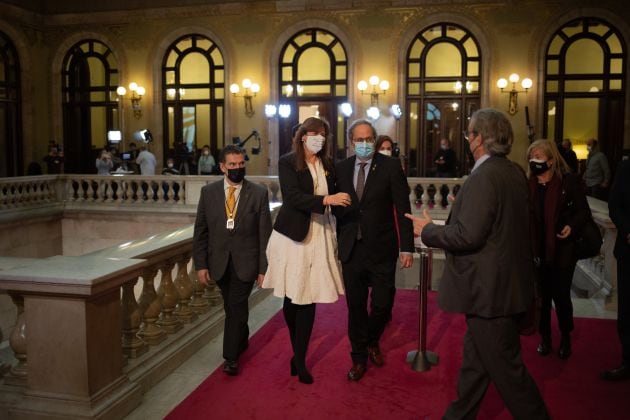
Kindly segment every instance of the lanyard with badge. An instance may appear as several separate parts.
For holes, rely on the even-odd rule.
[[[225,201],[226,217],[227,215],[226,229],[233,230],[235,226],[235,214],[238,202],[240,195],[235,199],[234,194],[237,188],[231,187],[229,188],[234,188],[233,190],[231,189]]]

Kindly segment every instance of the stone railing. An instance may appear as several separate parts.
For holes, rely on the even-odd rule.
[[[223,316],[221,296],[215,284],[206,287],[198,282],[191,263],[193,226],[124,244],[77,257],[56,256],[44,259],[0,258],[0,290],[9,294],[17,308],[17,321],[9,343],[17,361],[5,375],[0,391],[0,418],[37,418],[49,416],[57,418],[122,418],[141,403],[141,395],[220,332]],[[268,291],[256,290],[249,300],[256,300],[267,295]],[[135,288],[141,278],[141,287]]]
[[[74,208],[78,207],[89,208],[93,205],[143,209],[149,208],[156,209],[155,204],[159,204],[159,208],[196,208],[202,186],[210,182],[221,179],[221,176],[178,176],[160,175],[152,176],[130,175],[82,175],[64,174],[27,177],[0,178],[0,211],[30,208],[51,204],[62,204]],[[418,211],[425,206],[438,213],[448,213],[452,201],[463,181],[459,178],[408,178],[411,208]],[[267,186],[270,202],[282,202],[282,197],[277,176],[247,176],[248,180]]]
[[[26,209],[33,209],[52,204],[62,205],[71,208],[89,209],[97,205],[101,208],[112,207],[131,209],[169,209],[195,210],[198,202],[201,188],[208,183],[222,178],[218,176],[180,176],[160,175],[152,176],[130,175],[82,175],[64,174],[27,177],[0,178],[0,212],[20,211]],[[267,186],[270,202],[282,202],[277,176],[248,176],[248,180]]]

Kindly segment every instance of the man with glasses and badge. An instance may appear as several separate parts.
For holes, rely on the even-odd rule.
[[[335,208],[338,234],[338,255],[341,260],[349,314],[348,331],[351,347],[352,367],[348,373],[348,380],[359,381],[366,372],[368,358],[376,367],[385,364],[379,341],[389,317],[393,303],[396,261],[400,260],[401,268],[410,268],[413,262],[414,241],[412,223],[403,215],[410,212],[409,188],[399,161],[375,152],[376,131],[368,120],[357,120],[350,125],[347,131],[347,139],[352,144],[355,155],[336,164],[337,190],[350,194],[352,205]],[[400,247],[393,211],[393,207],[396,211],[400,232]],[[368,297],[372,300],[371,309],[368,313]]]
[[[193,259],[199,282],[208,286],[213,279],[221,290],[224,302],[225,318],[223,348],[224,365],[222,370],[228,375],[238,375],[238,358],[248,345],[249,332],[248,325],[248,299],[255,281],[261,284],[267,269],[266,247],[272,229],[267,189],[245,179],[245,151],[238,146],[228,145],[222,150],[219,158],[221,171],[224,175],[223,179],[204,186],[201,191],[194,230],[193,249]]]

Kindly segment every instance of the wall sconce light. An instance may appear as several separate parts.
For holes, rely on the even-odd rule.
[[[291,106],[288,104],[281,104],[277,106],[273,104],[266,104],[264,109],[265,115],[268,119],[274,118],[277,115],[282,118],[288,118],[291,114]]]
[[[284,89],[285,89],[285,96],[287,97],[291,97],[295,92],[298,96],[302,96],[304,92],[304,87],[298,84],[297,84],[295,88],[291,85],[286,85]]]
[[[460,81],[457,81],[454,86],[454,92],[457,94],[461,94],[463,86],[464,87],[465,86],[466,91],[469,95],[471,93],[473,88],[473,84],[469,81],[465,81],[465,85]]]
[[[380,94],[384,95],[389,88],[389,82],[386,80],[380,80],[378,76],[374,75],[369,78],[367,82],[363,80],[358,82],[357,86],[361,94],[366,94],[366,90],[368,89],[368,81],[372,89],[369,93],[371,98],[371,107],[378,107],[378,99]]]
[[[144,87],[140,86],[136,82],[131,82],[128,87],[131,93],[131,97],[129,98],[131,101],[134,117],[138,119],[142,117],[142,112],[140,102],[142,98],[146,92]],[[127,93],[127,89],[123,86],[119,86],[116,91],[119,98],[123,98]]]
[[[244,98],[245,106],[245,112],[246,116],[251,118],[255,113],[253,109],[252,100],[260,90],[260,85],[256,83],[252,83],[251,80],[246,78],[242,81],[241,85],[243,89],[243,95],[237,95],[240,91],[240,86],[235,83],[230,86],[230,91],[233,95],[235,97],[239,96]]]
[[[534,82],[529,78],[525,78],[521,81],[521,85],[524,90],[516,90],[516,84],[520,78],[518,74],[514,73],[509,76],[509,80],[512,84],[512,89],[508,91],[503,90],[508,86],[508,82],[505,78],[501,78],[497,81],[497,85],[500,89],[502,93],[509,93],[509,102],[508,113],[511,115],[515,115],[518,110],[518,105],[517,101],[518,97],[518,93],[527,93],[529,88],[531,88]]]
[[[349,118],[352,115],[353,111],[351,103],[345,102],[341,104],[340,104],[339,108],[341,113],[345,118]]]
[[[380,112],[377,106],[371,106],[366,110],[366,114],[368,117],[369,118],[373,120],[377,120],[380,116]]]
[[[288,118],[291,114],[291,105],[287,104],[280,104],[278,108],[278,113],[279,117],[284,118]]]
[[[390,109],[390,111],[392,115],[395,119],[397,121],[399,121],[402,115],[402,110],[399,104],[393,104]]]

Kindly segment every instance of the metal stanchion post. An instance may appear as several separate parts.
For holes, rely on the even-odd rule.
[[[439,357],[436,353],[426,350],[427,309],[427,301],[428,287],[432,273],[432,248],[415,248],[420,255],[419,282],[419,323],[418,346],[418,350],[410,351],[407,355],[407,362],[410,363],[412,369],[419,372],[430,370],[431,365],[437,365],[439,361]]]

